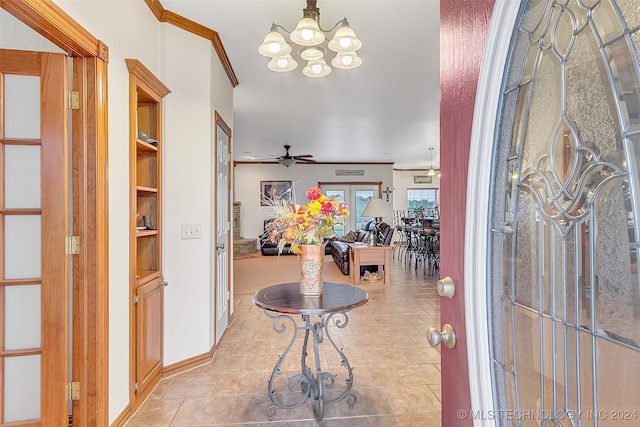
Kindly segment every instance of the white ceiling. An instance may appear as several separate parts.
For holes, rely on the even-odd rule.
[[[334,70],[329,76],[317,79],[305,77],[302,73],[302,61],[298,61],[298,68],[288,73],[276,73],[266,69],[268,60],[256,50],[274,21],[291,31],[301,17],[307,0],[161,0],[163,7],[218,32],[239,82],[234,94],[233,138],[234,160],[243,161],[276,157],[284,154],[283,144],[291,145],[291,155],[312,154],[314,160],[324,162],[393,162],[396,169],[439,167],[439,0],[318,0],[321,27],[328,29],[345,16],[364,45],[358,52],[364,63],[354,70]],[[429,147],[435,147],[432,161]]]

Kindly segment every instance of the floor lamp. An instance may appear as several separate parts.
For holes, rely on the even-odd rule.
[[[369,217],[373,218],[374,222],[374,227],[375,233],[373,234],[373,238],[369,245],[376,246],[378,241],[377,237],[379,233],[379,225],[381,218],[392,214],[386,202],[381,199],[371,199],[365,207],[361,214],[362,217]]]

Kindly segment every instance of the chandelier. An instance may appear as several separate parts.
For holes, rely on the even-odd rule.
[[[307,65],[303,68],[303,74],[309,77],[323,77],[329,74],[332,69],[326,62],[327,49],[337,53],[330,63],[336,68],[343,69],[352,69],[360,66],[363,60],[355,53],[362,46],[362,42],[356,37],[355,33],[350,27],[346,18],[339,21],[331,28],[325,31],[320,25],[320,11],[317,6],[317,0],[307,0],[307,7],[303,9],[303,17],[292,32],[280,25],[273,23],[271,29],[258,49],[262,55],[272,58],[268,64],[270,70],[278,72],[287,72],[293,70],[297,67],[297,62],[292,55],[292,47],[300,48],[297,53],[300,59],[307,61]],[[289,34],[289,43],[279,31],[280,29]],[[333,39],[327,42],[327,37],[336,29]]]
[[[433,152],[434,148],[433,147],[429,147],[429,150],[431,154],[431,163],[430,168],[427,173],[427,176],[432,177],[438,175],[440,175],[434,170],[433,165]]]

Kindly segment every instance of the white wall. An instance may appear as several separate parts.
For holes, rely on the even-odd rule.
[[[393,172],[392,165],[383,165],[341,164],[337,165],[325,164],[294,164],[288,168],[278,164],[238,164],[235,168],[235,189],[234,200],[241,203],[241,235],[246,238],[256,238],[263,231],[263,220],[269,217],[272,213],[272,208],[265,206],[260,207],[260,181],[269,180],[289,180],[293,182],[296,201],[300,203],[306,203],[305,193],[308,188],[317,186],[319,182],[382,182],[382,189],[393,188]],[[335,170],[353,169],[364,170],[364,176],[336,176]],[[391,224],[392,218],[384,218],[384,222]]]
[[[425,176],[428,170],[394,170],[393,175],[393,180],[394,190],[393,195],[394,205],[394,209],[405,211],[407,210],[407,189],[438,188],[440,187],[440,178],[434,175],[432,183],[426,184],[414,184],[414,176],[418,175]],[[438,191],[438,199],[440,198],[440,194]]]
[[[128,72],[124,58],[138,59],[172,91],[165,99],[164,154],[164,270],[169,285],[165,290],[165,365],[209,352],[213,341],[211,290],[212,282],[210,217],[212,209],[212,151],[214,110],[218,110],[232,127],[233,89],[219,62],[210,42],[163,23],[159,23],[142,0],[94,0],[90,1],[55,0],[56,4],[93,35],[109,47],[108,83],[109,123],[109,316],[109,422],[113,421],[129,404],[129,139]],[[181,223],[196,223],[202,226],[202,240],[180,241],[179,231]],[[39,41],[9,48],[51,50],[50,45]],[[0,38],[7,42],[29,40],[22,34],[31,32],[26,26],[20,29],[19,37]],[[4,16],[0,22],[3,31],[14,23],[11,17]]]

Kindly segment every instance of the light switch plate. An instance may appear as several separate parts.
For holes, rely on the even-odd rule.
[[[190,239],[201,239],[201,228],[200,224],[181,224],[181,240]]]

